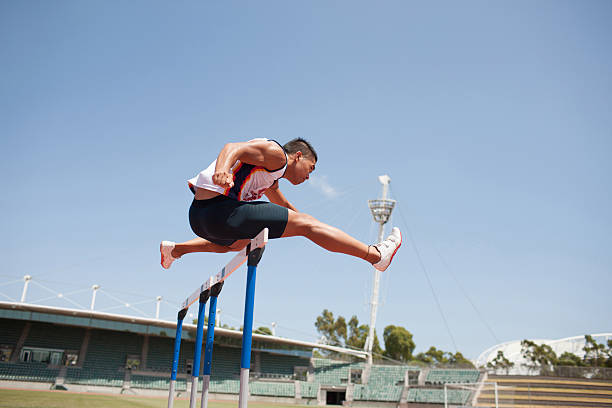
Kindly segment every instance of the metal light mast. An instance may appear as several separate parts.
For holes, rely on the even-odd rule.
[[[387,199],[388,188],[391,180],[388,175],[383,175],[378,177],[379,181],[382,185],[382,198],[377,200],[368,200],[368,205],[375,220],[379,225],[378,243],[384,240],[384,224],[388,222],[396,201]],[[365,350],[367,353],[367,364],[372,366],[372,352],[374,340],[374,333],[376,321],[378,304],[380,277],[380,271],[374,268],[374,278],[371,301],[371,308],[369,332],[365,345]]]

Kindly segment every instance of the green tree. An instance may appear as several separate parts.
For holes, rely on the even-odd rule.
[[[416,360],[424,363],[428,365],[445,365],[449,363],[449,359],[446,357],[447,353],[442,350],[438,350],[435,346],[431,346],[427,352],[423,353],[418,353],[415,357]]]
[[[263,326],[259,327],[252,333],[266,335],[272,336],[272,332],[270,328]]]
[[[514,363],[507,359],[504,354],[502,350],[499,350],[495,359],[487,363],[487,367],[497,370],[504,370],[507,375],[509,371],[514,365]]]
[[[523,356],[529,363],[531,369],[539,369],[542,376],[551,372],[553,366],[557,365],[558,359],[555,353],[549,345],[545,344],[537,344],[532,341],[526,339],[521,342],[522,349],[521,351]]]
[[[344,317],[340,316],[336,319],[331,311],[324,309],[321,315],[316,318],[315,326],[319,333],[326,337],[328,344],[338,346],[342,346],[346,343],[347,337],[347,326]]]
[[[585,345],[583,349],[585,353],[583,360],[585,365],[593,367],[605,367],[608,359],[609,359],[609,352],[604,344],[600,344],[590,335],[585,335]],[[608,347],[610,347],[610,340],[608,343]]]
[[[463,354],[457,351],[455,354],[449,353],[448,352],[448,356],[449,364],[456,367],[461,368],[475,368],[474,364],[469,360],[462,355]]]
[[[572,353],[568,352],[565,352],[559,356],[557,360],[557,364],[560,366],[583,366],[583,360],[578,356]]]
[[[363,349],[366,341],[369,330],[369,325],[360,325],[358,320],[356,316],[352,316],[348,324],[349,332],[349,336],[346,343],[348,347],[359,349]]]
[[[369,330],[369,325],[360,325],[357,316],[352,316],[347,326],[346,319],[342,316],[338,316],[336,319],[331,311],[324,309],[321,315],[317,317],[315,324],[317,331],[327,339],[328,344],[344,347],[359,349],[363,349],[366,341]],[[374,334],[373,353],[382,355],[383,352],[375,330]]]
[[[415,344],[413,340],[413,335],[406,328],[399,326],[390,325],[384,328],[383,338],[385,345],[385,350],[384,355],[392,359],[404,362],[407,362],[413,359],[412,354],[415,348]]]

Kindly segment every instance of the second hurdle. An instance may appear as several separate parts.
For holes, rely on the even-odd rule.
[[[178,314],[168,402],[168,408],[173,408],[179,358],[183,320],[189,308],[195,301],[199,300],[195,349],[193,362],[190,401],[189,408],[195,408],[198,394],[198,386],[201,354],[203,341],[203,328],[205,317],[205,305],[210,300],[203,370],[201,408],[208,408],[208,393],[212,364],[212,357],[217,301],[223,287],[224,281],[247,260],[247,277],[242,341],[239,398],[239,408],[246,408],[248,404],[250,362],[251,356],[252,334],[256,272],[258,264],[268,241],[268,229],[265,228],[243,249],[218,273],[208,279],[182,303]]]

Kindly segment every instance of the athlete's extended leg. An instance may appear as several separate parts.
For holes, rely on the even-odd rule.
[[[318,245],[330,251],[342,253],[364,259],[374,265],[379,269],[383,270],[387,267],[401,243],[401,235],[398,229],[394,229],[391,236],[382,243],[375,246],[370,246],[354,238],[337,228],[326,224],[309,215],[289,210],[287,225],[282,237],[303,236],[309,239]]]
[[[229,246],[225,246],[213,243],[205,239],[199,237],[193,238],[195,239],[180,243],[176,243],[169,241],[163,241],[160,245],[161,259],[161,263],[165,270],[169,268],[173,261],[188,253],[201,252],[226,253],[232,251],[238,251],[245,247],[249,242],[249,240],[238,240]]]

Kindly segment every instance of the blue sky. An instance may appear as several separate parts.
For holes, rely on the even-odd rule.
[[[298,136],[311,140],[321,157],[311,181],[296,188],[284,180],[280,187],[296,207],[369,243],[378,235],[365,202],[380,195],[379,174],[391,175],[391,197],[399,201],[391,222],[403,229],[405,241],[391,268],[384,275],[377,333],[391,323],[411,330],[419,352],[433,346],[473,357],[496,342],[527,338],[557,338],[611,330],[612,288],[612,196],[610,156],[612,152],[612,4],[606,1],[424,2],[403,1],[367,2],[155,2],[4,1],[0,2],[0,126],[2,213],[0,299],[20,298],[23,275],[28,274],[44,286],[62,293],[77,291],[70,299],[88,306],[90,285],[99,283],[106,292],[153,315],[155,295],[177,304],[232,256],[225,254],[197,254],[185,257],[166,272],[159,265],[159,241],[192,239],[186,216],[191,197],[185,181],[207,166],[226,142],[266,137],[284,142]],[[255,312],[256,325],[277,324],[278,335],[316,341],[314,321],[323,309],[367,323],[372,271],[365,262],[322,250],[303,238],[272,241],[259,268]],[[223,323],[241,325],[245,273],[233,275],[219,301]],[[121,308],[101,292],[97,309],[134,314],[134,309]],[[53,296],[40,286],[32,285],[28,301]],[[161,317],[174,319],[174,307],[164,302]],[[429,278],[449,328],[444,323],[425,275]],[[64,299],[49,299],[46,304],[70,306]]]

